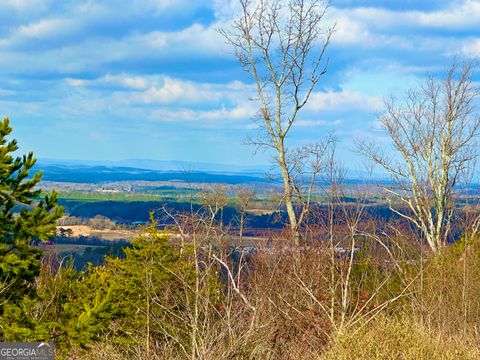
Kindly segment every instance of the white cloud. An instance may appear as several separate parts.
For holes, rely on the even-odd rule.
[[[369,43],[371,35],[366,27],[362,24],[346,16],[342,16],[340,17],[334,17],[336,22],[335,32],[333,38],[333,42],[343,44],[365,43]]]
[[[147,46],[154,49],[157,49],[166,47],[168,43],[167,40],[168,40],[167,35],[166,33],[158,31],[155,31],[139,36],[139,40],[141,41]]]
[[[236,18],[242,11],[241,3],[237,0],[214,0],[210,2],[214,11],[215,17],[221,21],[229,21]],[[258,2],[258,0],[254,0],[250,2],[253,5]]]
[[[420,26],[440,28],[442,29],[446,27],[452,29],[458,29],[473,28],[477,29],[480,22],[480,2],[477,0],[466,0],[459,7],[455,2],[447,9],[432,12],[428,13],[424,12],[412,12],[410,16],[412,23],[417,24]]]
[[[373,96],[368,96],[361,93],[349,90],[343,90],[339,92],[330,91],[324,92],[316,92],[312,94],[310,99],[306,106],[306,108],[312,111],[333,110],[341,111],[342,110],[359,110],[372,111],[380,109],[382,106],[382,101],[379,97]]]
[[[399,36],[380,34],[373,32],[370,28],[370,24],[355,19],[341,12],[334,11],[331,17],[331,23],[335,22],[335,33],[333,34],[332,43],[342,45],[359,45],[366,48],[370,48],[382,46],[393,46],[405,48],[409,48],[410,44]]]
[[[464,55],[468,57],[475,58],[480,58],[480,38],[477,38],[473,39],[469,39],[465,41],[460,52]]]
[[[224,42],[214,28],[195,24],[183,30],[170,32],[161,32],[157,31],[127,34],[123,37],[102,37],[95,34],[88,36],[81,35],[86,25],[73,20],[63,19],[52,19],[38,21],[15,30],[9,37],[0,38],[0,66],[13,63],[8,57],[15,57],[16,70],[20,72],[25,71],[29,72],[36,71],[62,73],[91,71],[107,64],[143,60],[151,61],[156,60],[189,59],[193,60],[202,58],[231,58],[231,55],[224,51]],[[32,51],[36,51],[35,61],[31,61]]]
[[[17,32],[17,36],[24,37],[42,38],[56,33],[62,31],[68,30],[69,27],[73,26],[72,21],[66,19],[58,18],[53,18],[51,19],[43,19],[37,22],[31,24],[20,26]]]
[[[172,104],[176,103],[187,104],[211,104],[232,103],[236,104],[240,103],[247,102],[250,94],[251,96],[253,90],[252,86],[238,81],[234,81],[230,83],[222,84],[201,83],[176,79],[168,77],[165,77],[160,85],[157,80],[152,80],[148,88],[142,92],[131,96],[129,101],[134,102],[148,104]]]
[[[110,83],[117,83],[125,86],[132,89],[142,89],[146,88],[148,84],[148,80],[144,77],[138,76],[118,76],[106,75],[106,76],[102,78],[105,82]]]
[[[221,35],[216,30],[220,25],[217,23],[207,26],[194,23],[190,26],[181,30],[169,32],[159,31],[154,31],[134,36],[130,39],[125,39],[126,41],[139,43],[143,46],[155,50],[164,50],[168,49],[168,53],[170,56],[181,53],[195,53],[196,55],[221,56],[226,56],[225,50],[227,49],[225,42]]]
[[[214,95],[210,90],[208,85],[200,84],[195,84],[191,82],[182,81],[166,77],[161,88],[154,85],[150,86],[148,90],[134,97],[134,100],[140,101],[147,104],[158,103],[163,104],[177,102],[179,101],[191,103],[196,103],[206,98],[211,99]]]
[[[299,119],[295,121],[295,126],[300,127],[309,127],[330,126],[335,126],[339,125],[343,122],[339,119],[335,120],[323,120],[303,119]]]
[[[152,110],[150,114],[150,119],[160,121],[170,121],[174,122],[183,121],[205,121],[238,120],[242,120],[250,118],[255,114],[256,109],[248,104],[244,104],[242,105],[238,105],[232,108],[227,108],[223,107],[219,109],[207,110],[199,110],[187,109],[173,110],[164,108]]]
[[[332,44],[347,45],[357,45],[368,48],[387,46],[395,48],[413,49],[417,48],[439,50],[443,49],[444,54],[452,46],[447,36],[420,34],[412,37],[403,35],[407,31],[417,31],[421,29],[457,31],[476,30],[480,21],[480,0],[466,0],[462,2],[456,1],[446,8],[434,11],[397,11],[376,7],[359,7],[331,8],[328,14],[328,24],[336,23],[336,31],[332,40]]]
[[[225,120],[245,120],[253,118],[257,110],[257,105],[248,99],[254,90],[254,86],[237,81],[223,84],[201,83],[157,75],[153,76],[129,76],[125,74],[109,74],[97,79],[89,80],[70,78],[66,78],[65,82],[75,91],[71,102],[77,102],[82,98],[91,99],[81,106],[81,112],[93,107],[97,111],[112,111],[124,114],[136,111],[152,120],[165,121],[211,122]],[[104,86],[108,88],[114,86],[109,91],[105,91]]]
[[[118,75],[112,75],[108,74],[94,81],[94,83],[99,84],[106,84],[117,85],[128,89],[137,90],[142,90],[147,88],[149,81],[147,78],[140,76]]]
[[[88,82],[86,81],[81,79],[67,78],[66,80],[68,84],[75,87],[79,87],[82,86]]]
[[[115,75],[108,74],[104,76],[97,79],[92,80],[88,80],[72,78],[66,78],[66,82],[73,87],[82,87],[97,86],[108,85],[119,86],[117,87],[133,90],[142,90],[146,89],[149,84],[149,80],[147,78],[140,76],[131,76],[123,74]]]
[[[477,0],[466,0],[460,4],[456,1],[451,4],[448,8],[429,12],[423,11],[396,11],[372,7],[360,7],[341,10],[339,11],[350,19],[354,19],[373,28],[383,28],[381,29],[396,27],[416,27],[448,29],[458,29],[477,28],[480,21],[480,2]]]
[[[6,8],[10,8],[15,10],[18,11],[28,11],[42,9],[46,8],[47,6],[51,1],[45,0],[3,0],[2,3],[2,7]]]

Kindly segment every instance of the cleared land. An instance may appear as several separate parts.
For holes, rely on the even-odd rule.
[[[69,233],[68,237],[74,238],[85,237],[96,238],[113,241],[120,240],[129,240],[133,238],[138,235],[139,231],[130,229],[104,229],[106,230],[94,229],[93,227],[86,225],[71,225],[69,226],[58,226],[57,228],[58,232]]]

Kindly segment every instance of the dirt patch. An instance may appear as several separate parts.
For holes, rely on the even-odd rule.
[[[116,229],[105,229],[103,230],[95,229],[87,225],[72,225],[70,226],[58,226],[57,231],[58,233],[62,232],[69,237],[76,238],[83,236],[84,237],[93,237],[111,241],[118,240],[129,240],[138,235],[138,230]]]

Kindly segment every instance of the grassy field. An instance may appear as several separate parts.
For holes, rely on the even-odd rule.
[[[59,199],[63,200],[81,202],[100,202],[104,201],[127,202],[160,202],[183,203],[190,203],[202,205],[201,191],[197,189],[192,190],[188,189],[178,189],[176,190],[156,190],[137,192],[106,192],[74,191],[63,191],[59,193]],[[269,195],[258,195],[252,202],[250,211],[254,214],[257,210],[261,214],[266,212],[268,213],[275,209],[276,202]],[[230,197],[227,205],[232,206],[237,206],[237,199]]]
[[[198,197],[192,191],[179,189],[174,191],[170,190],[162,190],[143,192],[96,192],[78,191],[60,192],[59,197],[65,200],[94,201],[123,201],[121,202],[130,201],[162,201],[183,202],[193,200],[195,203],[199,201]]]

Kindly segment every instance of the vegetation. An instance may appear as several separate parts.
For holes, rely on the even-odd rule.
[[[119,201],[123,202],[142,201],[170,201],[175,202],[188,201],[191,197],[192,190],[176,189],[178,190],[167,190],[151,191],[145,192],[141,191],[129,193],[121,192],[109,193],[78,191],[64,191],[59,193],[59,198],[66,200],[74,200],[89,201],[93,202],[98,201]],[[198,202],[197,197],[194,199]]]
[[[365,326],[353,335],[343,334],[336,338],[330,348],[319,358],[323,360],[342,360],[365,359],[379,360],[398,359],[413,360],[420,359],[445,360],[466,359],[477,359],[480,354],[473,344],[468,345],[464,341],[434,336],[425,328],[411,319],[406,320],[381,317],[369,326]]]
[[[41,191],[35,188],[41,179],[41,173],[35,173],[31,178],[28,173],[34,165],[36,160],[31,153],[22,157],[14,157],[13,153],[18,150],[17,141],[7,139],[13,129],[9,126],[9,119],[5,118],[0,124],[0,291],[0,337],[17,339],[28,335],[31,330],[31,322],[24,310],[36,297],[35,281],[40,272],[42,252],[28,245],[32,240],[37,239],[42,241],[46,240],[55,233],[55,222],[62,214],[62,208],[56,205],[57,196],[55,192],[45,196],[43,200],[35,202]]]
[[[379,120],[392,140],[393,147],[399,155],[400,160],[394,159],[376,144],[369,142],[360,144],[359,149],[381,167],[395,180],[395,185],[385,189],[390,203],[400,203],[402,208],[391,205],[392,210],[408,220],[422,232],[432,251],[437,252],[448,243],[454,210],[453,189],[462,176],[469,176],[468,172],[472,169],[477,156],[476,142],[480,127],[480,118],[474,110],[474,103],[477,91],[472,84],[471,76],[473,69],[472,64],[467,64],[462,67],[455,63],[449,70],[444,80],[428,79],[422,86],[407,93],[400,106],[393,100],[386,103],[386,111]]]
[[[32,154],[15,158],[16,141],[7,139],[12,130],[6,118],[0,125],[0,341],[53,341],[58,359],[368,359],[478,359],[480,335],[480,205],[469,202],[469,192],[455,193],[459,182],[465,191],[475,171],[473,162],[480,118],[474,106],[477,94],[470,79],[472,66],[452,67],[443,81],[429,80],[426,85],[410,93],[400,106],[389,102],[380,120],[393,142],[392,158],[374,146],[360,143],[360,150],[389,173],[395,185],[384,188],[384,196],[395,216],[378,217],[369,208],[373,195],[370,182],[350,184],[335,157],[335,138],[294,150],[286,146],[287,134],[325,70],[321,62],[333,29],[322,32],[320,28],[327,7],[318,2],[293,1],[285,8],[262,0],[255,4],[241,0],[243,12],[232,33],[225,32],[243,66],[254,76],[260,101],[260,117],[266,131],[257,143],[272,148],[283,182],[282,192],[270,201],[278,203],[278,228],[265,230],[261,240],[233,247],[233,238],[243,239],[247,230],[255,225],[248,215],[257,199],[250,189],[242,188],[233,194],[224,186],[208,187],[174,209],[151,201],[150,224],[140,228],[134,240],[120,252],[104,240],[94,239],[84,247],[46,242],[55,235],[57,221],[63,216],[55,191],[41,199],[40,173],[28,174],[36,162]],[[87,224],[97,229],[115,228],[117,216],[99,215],[96,207]],[[81,213],[61,219],[64,226],[83,220]],[[113,214],[123,203],[105,202]],[[69,253],[80,250],[83,257],[72,258]],[[79,269],[78,259],[89,262]],[[92,263],[105,255],[103,263]]]

